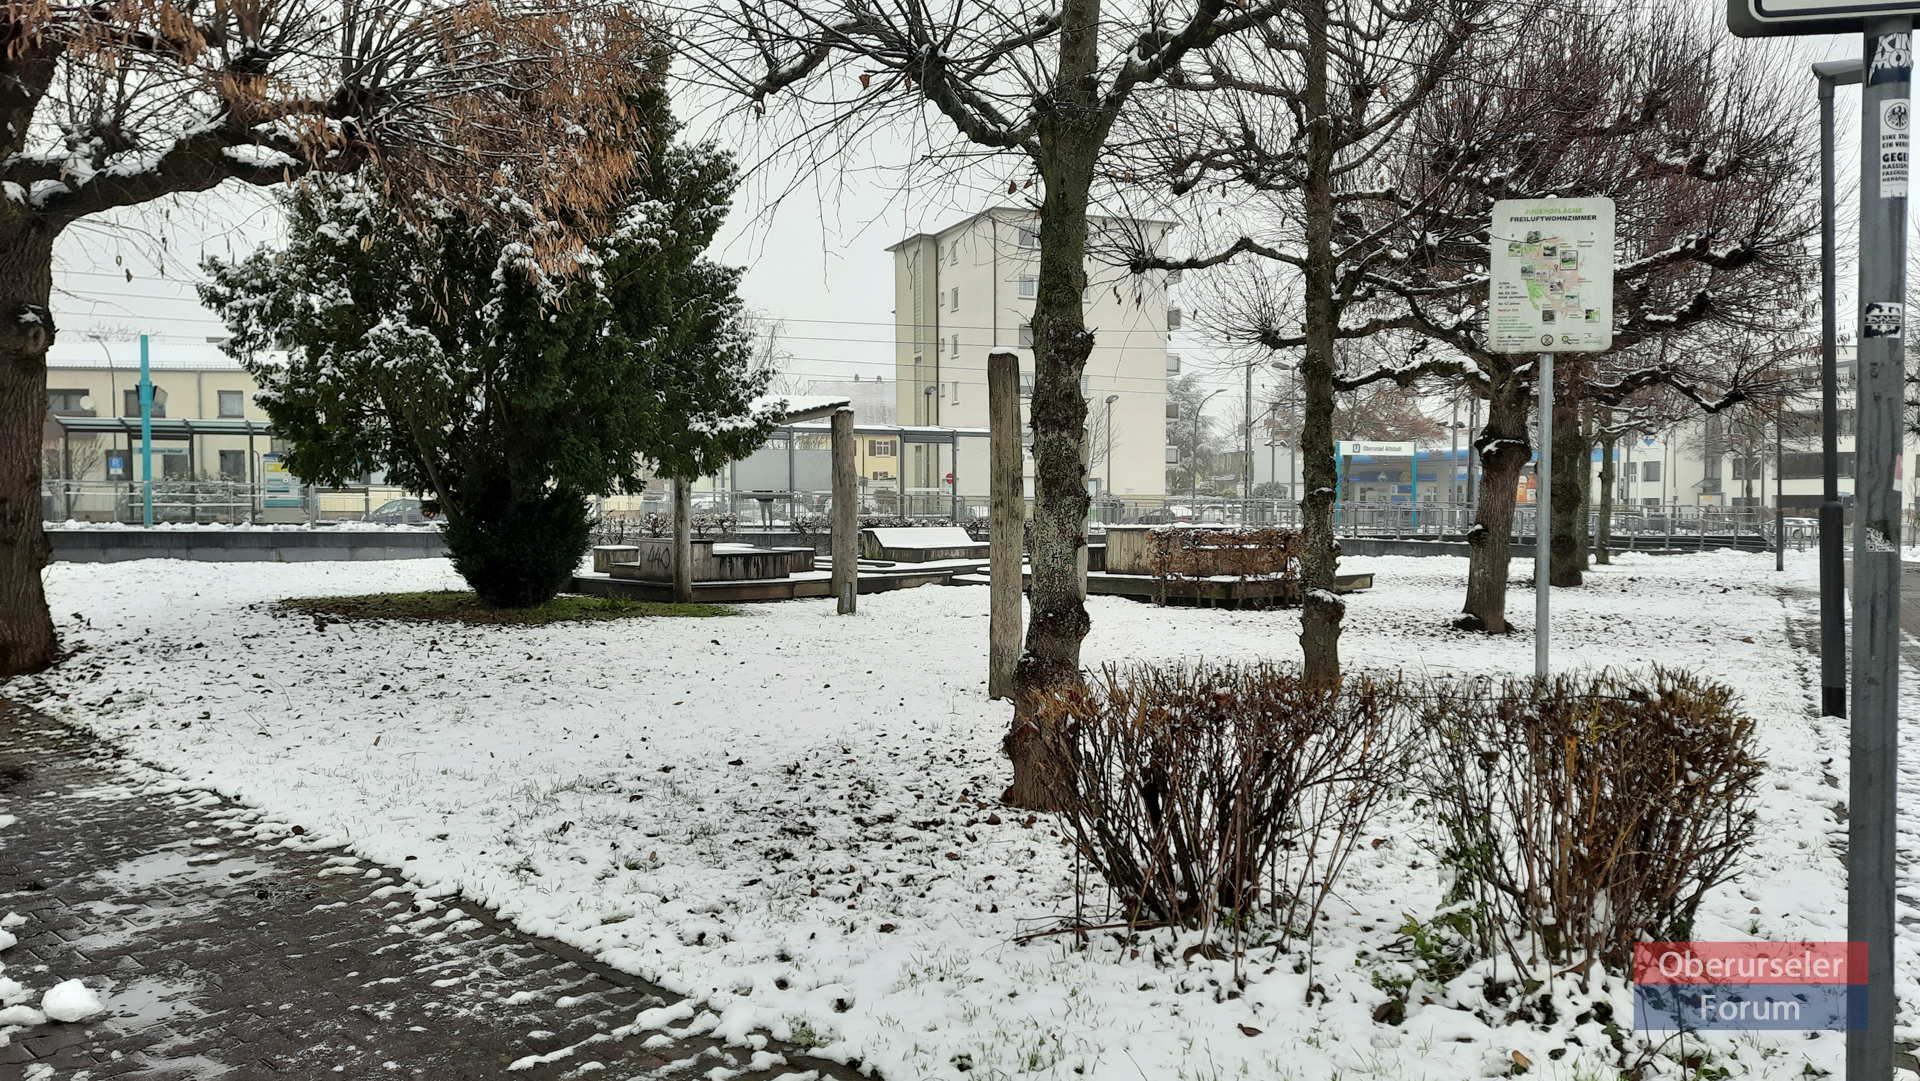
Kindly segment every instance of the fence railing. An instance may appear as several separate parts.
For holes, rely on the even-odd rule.
[[[265,522],[421,521],[414,496],[395,487],[375,485],[336,489],[206,480],[153,482],[153,520],[157,523],[235,524]],[[1614,508],[1609,524],[1615,548],[1670,548],[1722,544],[1771,546],[1776,522],[1771,508],[1670,505]],[[1290,499],[1097,498],[1090,507],[1089,527],[1096,534],[1116,525],[1192,524],[1300,528],[1302,510]],[[703,532],[754,531],[825,533],[833,501],[829,491],[763,492],[695,492],[692,507]],[[1346,501],[1334,506],[1335,534],[1345,537],[1461,539],[1473,525],[1476,507],[1469,503]],[[143,483],[49,480],[41,485],[44,520],[141,524],[145,518]],[[858,517],[961,526],[984,531],[990,501],[983,495],[909,491],[862,493]],[[672,511],[668,494],[650,493],[601,499],[597,511],[630,533],[660,528]],[[1814,519],[1795,516],[1784,520],[1788,547],[1812,545],[1819,534]],[[1515,508],[1513,535],[1528,541],[1535,533],[1535,508],[1523,502]],[[1589,512],[1589,532],[1598,540],[1600,517],[1597,507]]]
[[[157,480],[152,483],[153,521],[157,524],[245,524],[269,522],[312,523],[392,519],[397,522],[417,524],[423,520],[411,495],[396,487],[375,485],[336,489],[299,485],[269,487],[258,483],[206,480]],[[139,525],[145,522],[146,484],[139,482],[68,481],[48,479],[41,486],[43,521]],[[382,514],[380,509],[397,500],[406,501]]]

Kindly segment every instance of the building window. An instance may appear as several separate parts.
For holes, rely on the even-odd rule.
[[[89,390],[81,389],[51,389],[47,391],[48,408],[49,412],[62,415],[70,415],[86,413],[90,411],[83,403],[90,398]]]
[[[170,449],[163,454],[155,454],[160,458],[161,468],[160,472],[163,479],[172,480],[184,480],[191,479],[190,458],[184,450],[174,451]]]
[[[1180,373],[1181,369],[1181,355],[1177,353],[1166,353],[1166,374],[1171,375],[1176,375]]]
[[[1781,475],[1784,480],[1800,480],[1817,479],[1823,477],[1822,452],[1787,452],[1782,455]],[[1839,476],[1850,477],[1854,476],[1855,451],[1842,451],[1837,453],[1837,471]]]
[[[1659,482],[1662,478],[1662,462],[1655,460],[1640,463],[1641,469],[1640,479],[1647,482]]]
[[[235,390],[220,390],[218,394],[218,418],[242,418],[244,414],[244,392]]]
[[[1174,399],[1168,399],[1165,404],[1165,417],[1168,419],[1180,419],[1180,405],[1178,401]]]
[[[123,393],[124,417],[140,417],[141,411],[138,388],[128,388]],[[151,417],[162,418],[166,416],[164,391],[156,387],[153,391],[153,395]]]
[[[1167,285],[1174,285],[1179,283],[1182,278],[1182,271],[1178,269],[1172,269],[1167,272],[1165,281]]]
[[[1084,399],[1089,398],[1090,381],[1090,377],[1084,374],[1080,377],[1079,384],[1079,390],[1080,396]]]
[[[232,480],[245,480],[247,471],[246,465],[245,452],[240,450],[220,450],[219,455],[219,470],[223,479]]]
[[[1017,242],[1019,247],[1023,249],[1035,249],[1039,247],[1039,238],[1035,231],[1022,227],[1017,230],[1018,238]]]
[[[956,380],[951,383],[951,404],[958,406],[960,402],[960,382]]]
[[[1183,317],[1182,309],[1175,307],[1171,307],[1167,309],[1167,325],[1169,330],[1176,330],[1181,329]]]
[[[958,287],[953,287],[950,292],[950,309],[956,311],[959,309],[959,292]]]
[[[1761,459],[1748,459],[1734,458],[1732,462],[1733,474],[1733,479],[1737,481],[1756,480],[1763,480],[1765,476],[1765,467]]]
[[[1033,373],[1023,371],[1020,375],[1020,381],[1019,392],[1022,397],[1030,398],[1034,390],[1034,377]]]
[[[868,455],[872,457],[897,457],[897,442],[892,439],[875,439],[868,442]]]
[[[1021,275],[1018,280],[1018,297],[1022,299],[1032,299],[1037,297],[1037,277],[1032,275]]]
[[[949,261],[950,265],[957,265],[959,261],[959,240],[954,240],[949,247]]]
[[[1167,445],[1165,448],[1165,463],[1170,465],[1174,464],[1178,464],[1180,457],[1180,450],[1178,446],[1174,445]]]
[[[1031,323],[1021,323],[1018,329],[1018,348],[1033,348],[1033,332]]]
[[[1641,463],[1635,462],[1626,462],[1621,464],[1621,474],[1620,479],[1625,482],[1632,482],[1638,480],[1638,468]]]
[[[956,357],[960,354],[960,336],[956,334],[951,337],[951,354]]]

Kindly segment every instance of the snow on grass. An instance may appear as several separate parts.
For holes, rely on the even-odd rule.
[[[631,1031],[709,1032],[751,1045],[766,1031],[895,1077],[1444,1078],[1505,1074],[1523,1054],[1538,1077],[1613,1076],[1599,1024],[1489,1027],[1471,1013],[1473,975],[1409,1008],[1402,1027],[1371,1019],[1386,996],[1373,978],[1405,974],[1392,948],[1407,917],[1429,918],[1441,898],[1428,815],[1402,805],[1380,820],[1353,861],[1311,955],[1256,950],[1238,963],[1179,958],[1190,939],[1162,932],[1133,953],[1107,936],[1078,951],[1070,935],[1016,940],[1075,914],[1075,868],[1054,825],[997,806],[1009,773],[998,747],[1010,709],[984,699],[987,590],[931,587],[862,597],[859,616],[838,618],[827,600],[748,606],[736,617],[517,627],[313,621],[268,604],[276,598],[459,587],[443,559],[377,563],[205,564],[160,561],[52,566],[47,583],[68,642],[84,650],[45,680],[16,682],[12,692],[110,736],[137,756],[267,812],[256,833],[292,844],[342,844],[450,897],[490,904],[525,931],[555,936],[695,1000],[642,1014]],[[1845,794],[1845,726],[1813,716],[1810,660],[1787,641],[1786,624],[1812,610],[1780,589],[1813,582],[1814,555],[1792,554],[1785,576],[1763,555],[1722,552],[1668,557],[1629,555],[1555,597],[1556,665],[1686,666],[1734,685],[1759,721],[1772,776],[1749,869],[1705,905],[1696,938],[1843,939],[1845,918],[1834,805]],[[1530,672],[1530,596],[1517,585],[1509,606],[1521,633],[1496,639],[1447,630],[1465,586],[1462,558],[1346,559],[1342,570],[1375,572],[1376,589],[1346,598],[1345,664],[1439,674]],[[1298,614],[1165,608],[1096,596],[1086,662],[1297,659]],[[1785,1077],[1841,1068],[1840,1033],[1708,1036],[1711,1059],[1737,1076]],[[1632,995],[1614,981],[1568,1004],[1602,998],[1629,1014]],[[1902,1001],[1920,1001],[1911,949],[1901,955]],[[1094,881],[1080,900],[1096,918],[1107,900]]]

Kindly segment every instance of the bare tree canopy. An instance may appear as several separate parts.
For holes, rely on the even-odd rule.
[[[938,119],[945,154],[1009,155],[1032,171],[1028,183],[1009,181],[1009,196],[1026,190],[1036,215],[1040,253],[1032,328],[1036,375],[1031,403],[1035,484],[1030,623],[1014,682],[1016,721],[1006,744],[1016,772],[1010,802],[1055,807],[1062,798],[1033,718],[1038,695],[1080,684],[1080,644],[1091,626],[1081,594],[1080,571],[1090,499],[1084,457],[1087,410],[1078,385],[1094,340],[1083,319],[1089,213],[1116,123],[1145,89],[1177,81],[1187,60],[1264,26],[1290,6],[1287,0],[1198,0],[1105,7],[1100,0],[961,0],[939,7],[915,3],[876,5],[863,0],[737,0],[700,5],[689,20],[690,49],[703,78],[737,93],[759,113],[777,98],[791,101],[802,122],[797,138],[819,144],[884,121]]]
[[[1411,40],[1453,63],[1443,71],[1386,64],[1365,16],[1378,7],[1362,0],[1314,0],[1339,14],[1329,35],[1326,110],[1301,108],[1306,83],[1280,60],[1255,59],[1214,76],[1215,91],[1174,116],[1157,152],[1176,177],[1173,191],[1219,221],[1183,260],[1136,255],[1133,265],[1233,269],[1244,303],[1217,305],[1209,320],[1227,340],[1302,352],[1308,374],[1318,334],[1345,341],[1379,338],[1394,343],[1391,361],[1330,371],[1327,393],[1389,381],[1405,387],[1435,375],[1457,380],[1490,404],[1479,447],[1486,468],[1464,624],[1502,631],[1514,479],[1533,455],[1526,430],[1535,359],[1491,352],[1486,337],[1490,214],[1496,200],[1607,195],[1617,207],[1614,352],[1602,359],[1564,358],[1555,382],[1569,411],[1585,400],[1618,406],[1649,397],[1717,411],[1755,393],[1764,368],[1715,343],[1787,333],[1805,321],[1812,227],[1810,109],[1777,94],[1779,67],[1749,44],[1725,42],[1712,12],[1675,0],[1562,0],[1547,6],[1434,4],[1463,22],[1460,42],[1424,24]],[[1308,153],[1316,115],[1329,117],[1324,209],[1313,212]],[[1581,427],[1569,412],[1555,430],[1569,442],[1557,452],[1583,458]],[[1520,13],[1521,24],[1489,27]],[[1324,231],[1326,254],[1312,251]]]

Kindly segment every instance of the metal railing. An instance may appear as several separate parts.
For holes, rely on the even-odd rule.
[[[335,489],[301,485],[274,487],[239,481],[172,479],[151,482],[154,524],[235,524],[364,521],[389,500],[411,498],[411,494],[395,487],[377,485]],[[41,483],[43,521],[139,525],[145,523],[146,483],[138,482],[68,481],[49,478]]]
[[[327,489],[310,486],[274,487],[235,481],[177,479],[153,482],[153,517],[156,524],[326,523],[367,520],[389,500],[416,498],[399,488],[377,485]],[[1614,507],[1609,525],[1614,549],[1676,549],[1727,546],[1762,548],[1774,545],[1775,519],[1772,508],[1670,505]],[[1300,505],[1288,499],[1095,497],[1090,507],[1089,528],[1098,535],[1109,526],[1179,524],[1300,528]],[[705,532],[715,530],[717,520],[738,531],[825,533],[833,500],[829,491],[696,491],[691,502]],[[1464,540],[1473,524],[1476,506],[1464,502],[1344,501],[1335,505],[1334,522],[1338,537]],[[51,478],[42,483],[43,518],[49,522],[74,521],[138,525],[144,521],[144,485],[139,482],[65,481]],[[899,492],[862,492],[857,512],[861,519],[890,519],[984,529],[990,500],[984,495],[935,490]],[[671,498],[665,491],[599,500],[600,515],[638,527],[648,515],[671,516]],[[1785,518],[1786,545],[1800,550],[1816,542],[1819,528],[1811,516]],[[1530,543],[1536,529],[1534,506],[1523,502],[1515,507],[1513,537]],[[1588,534],[1598,540],[1600,514],[1591,509]],[[1908,529],[1909,539],[1920,539],[1920,529]]]

